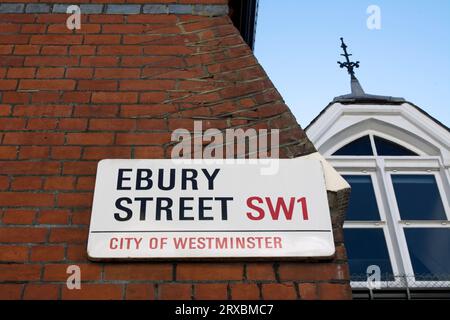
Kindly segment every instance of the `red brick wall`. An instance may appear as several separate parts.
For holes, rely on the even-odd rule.
[[[336,199],[342,195],[329,194],[335,230],[337,254],[332,260],[299,262],[233,262],[187,263],[183,262],[105,263],[88,261],[86,253],[87,235],[97,161],[106,158],[170,158],[170,132],[179,127],[191,128],[195,119],[202,118],[205,130],[209,127],[277,128],[281,130],[281,157],[295,157],[315,151],[289,110],[246,44],[226,16],[212,18],[188,15],[121,15],[91,14],[82,16],[82,29],[70,32],[65,26],[67,14],[0,14],[0,298],[15,299],[61,299],[84,298],[107,299],[204,299],[281,299],[350,298],[341,227],[345,197]],[[67,277],[66,268],[72,264],[80,265],[82,273],[82,290],[68,290],[65,285]],[[226,3],[226,0],[208,0],[201,3]],[[194,3],[189,0],[179,0],[178,3]],[[90,2],[123,2],[107,0]]]

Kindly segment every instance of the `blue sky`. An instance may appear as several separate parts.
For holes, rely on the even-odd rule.
[[[316,0],[312,1],[300,0],[259,0],[259,5],[255,49],[256,56],[296,117],[303,128],[336,96],[349,93],[349,75],[337,65],[337,60],[342,61],[339,37],[343,36],[354,59],[362,62],[356,74],[366,93],[402,97],[417,105],[446,125],[450,127],[450,0],[338,0]],[[368,30],[366,22],[369,15],[365,12],[370,5],[377,5],[381,10],[381,30]]]

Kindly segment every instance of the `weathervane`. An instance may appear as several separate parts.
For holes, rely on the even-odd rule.
[[[346,62],[340,62],[338,61],[339,66],[340,64],[340,68],[347,68],[348,73],[350,74],[352,78],[355,77],[354,67],[359,68],[359,61],[355,62],[351,62],[349,58],[353,55],[347,52],[347,46],[344,42],[344,40],[341,36],[340,40],[342,41],[341,47],[345,53],[340,55],[343,56],[346,58]]]

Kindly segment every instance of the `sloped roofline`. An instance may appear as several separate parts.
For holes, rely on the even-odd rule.
[[[344,102],[346,101],[339,101],[334,100],[327,105],[304,129],[305,133],[309,127],[319,120],[319,119],[330,107],[336,103],[340,103],[346,105],[357,104],[355,103],[362,104],[373,104],[375,103],[379,105],[400,105],[406,103],[410,105],[437,124],[446,130],[450,133],[450,128],[445,125],[434,117],[421,108],[415,104],[407,100],[399,101],[389,101],[385,100],[385,101],[376,100],[370,101],[372,100],[365,100],[357,101],[359,100]]]

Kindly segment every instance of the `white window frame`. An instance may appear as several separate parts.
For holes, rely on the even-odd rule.
[[[387,172],[388,186],[388,192],[392,195],[390,199],[390,206],[395,223],[394,222],[394,227],[399,238],[399,245],[403,258],[405,272],[408,276],[407,280],[409,287],[415,287],[420,286],[427,287],[431,287],[437,282],[439,282],[439,286],[450,286],[450,281],[428,281],[416,280],[404,230],[406,228],[439,228],[450,229],[450,213],[449,202],[445,193],[444,190],[440,174],[429,169],[423,168],[428,170],[417,171],[395,170]],[[392,175],[419,175],[428,176],[432,175],[435,177],[436,183],[443,205],[446,220],[420,220],[416,221],[406,220],[402,220],[399,209],[392,181]]]
[[[355,221],[344,221],[344,228],[382,228],[384,233],[393,272],[396,279],[395,281],[385,281],[381,282],[381,287],[405,287],[404,278],[405,274],[407,281],[406,285],[410,287],[432,287],[438,282],[440,286],[450,286],[450,281],[417,281],[415,279],[405,235],[404,228],[418,228],[422,227],[445,228],[450,228],[450,209],[449,200],[445,191],[443,180],[447,180],[447,176],[442,173],[445,168],[439,156],[430,156],[413,146],[391,136],[372,130],[366,130],[348,137],[324,154],[341,175],[371,175],[381,221],[381,227],[373,222]],[[391,177],[392,174],[403,174],[415,175],[419,174],[426,175],[434,174],[447,219],[446,221],[425,221],[405,222],[401,221]],[[369,134],[373,156],[332,156],[332,154],[347,144]],[[418,156],[378,156],[374,139],[375,135],[398,144],[418,154]],[[367,282],[352,282],[352,287],[358,287],[367,286]],[[395,234],[391,234],[388,227],[388,223],[392,224],[391,229],[393,228]],[[381,174],[384,182],[378,181],[377,172]],[[385,189],[386,196],[382,196],[381,188]],[[388,213],[384,210],[386,206]]]
[[[371,179],[380,218],[380,221],[345,221],[343,227],[345,229],[375,229],[382,230],[384,237],[392,270],[394,276],[400,273],[400,271],[394,251],[393,240],[389,231],[388,230],[386,213],[384,207],[380,190],[380,186],[375,172],[370,172],[366,170],[359,171],[353,170],[351,171],[340,171],[339,173],[344,176],[351,175],[370,176]],[[401,279],[394,278],[394,281],[381,281],[381,287],[397,287],[401,285]],[[351,287],[367,287],[367,281],[351,281]]]

